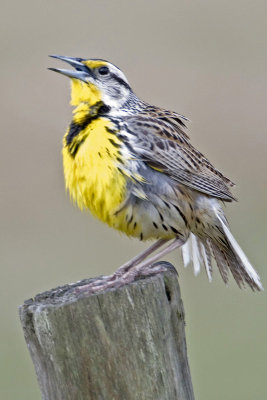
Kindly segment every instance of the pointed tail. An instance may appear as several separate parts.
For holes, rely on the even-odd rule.
[[[241,288],[247,284],[253,291],[257,290],[259,291],[263,290],[259,275],[257,273],[250,263],[243,251],[234,238],[226,222],[220,213],[215,209],[216,214],[220,227],[220,232],[223,236],[222,240],[214,240],[209,238],[205,239],[198,237],[191,233],[189,238],[186,243],[182,246],[182,254],[185,267],[192,261],[196,276],[199,273],[201,264],[204,264],[210,282],[212,278],[212,256],[215,260],[223,280],[226,284],[228,281],[228,272],[230,270],[239,287]]]

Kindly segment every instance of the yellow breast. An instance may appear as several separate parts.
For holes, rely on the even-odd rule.
[[[71,155],[69,147],[66,142],[67,132],[64,138],[63,157],[64,172],[66,188],[69,192],[71,197],[78,205],[82,209],[87,208],[97,217],[103,221],[114,227],[114,214],[124,200],[126,193],[126,177],[118,170],[119,146],[121,143],[114,133],[109,132],[106,128],[112,128],[112,124],[107,118],[99,118],[92,121],[85,129],[81,131],[72,144],[75,145],[75,140],[78,148],[74,155]]]

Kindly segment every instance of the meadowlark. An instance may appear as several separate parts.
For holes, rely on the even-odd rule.
[[[261,290],[262,286],[259,277],[231,233],[222,208],[222,202],[231,202],[234,198],[230,190],[233,183],[220,172],[197,150],[193,147],[188,136],[185,132],[187,118],[177,113],[152,106],[141,100],[135,95],[122,71],[110,62],[100,59],[84,59],[53,55],[52,57],[59,59],[71,65],[74,70],[53,68],[50,69],[71,78],[71,104],[74,108],[72,120],[63,139],[63,159],[65,183],[71,197],[81,209],[89,209],[92,214],[110,226],[132,237],[138,238],[143,241],[157,239],[147,250],[125,264],[111,276],[100,282],[102,287],[116,286],[124,282],[129,282],[136,274],[150,270],[152,263],[176,248],[181,247],[185,266],[192,262],[196,275],[203,263],[210,281],[212,276],[212,259],[214,258],[224,282],[228,282],[228,272],[231,272],[239,287],[247,285],[253,290]]]

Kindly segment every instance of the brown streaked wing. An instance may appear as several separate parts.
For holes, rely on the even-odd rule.
[[[150,106],[144,112],[124,118],[124,122],[128,131],[133,134],[134,140],[133,146],[136,152],[142,159],[152,166],[170,176],[175,180],[193,189],[221,199],[225,201],[232,201],[234,198],[229,189],[234,184],[214,167],[203,155],[191,145],[189,137],[183,130],[185,126],[183,121],[184,117],[176,113]]]

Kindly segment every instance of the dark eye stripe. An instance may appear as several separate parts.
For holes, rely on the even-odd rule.
[[[115,80],[121,85],[125,87],[131,91],[131,88],[127,82],[126,82],[121,78],[116,75],[117,74],[111,73],[111,77]]]

